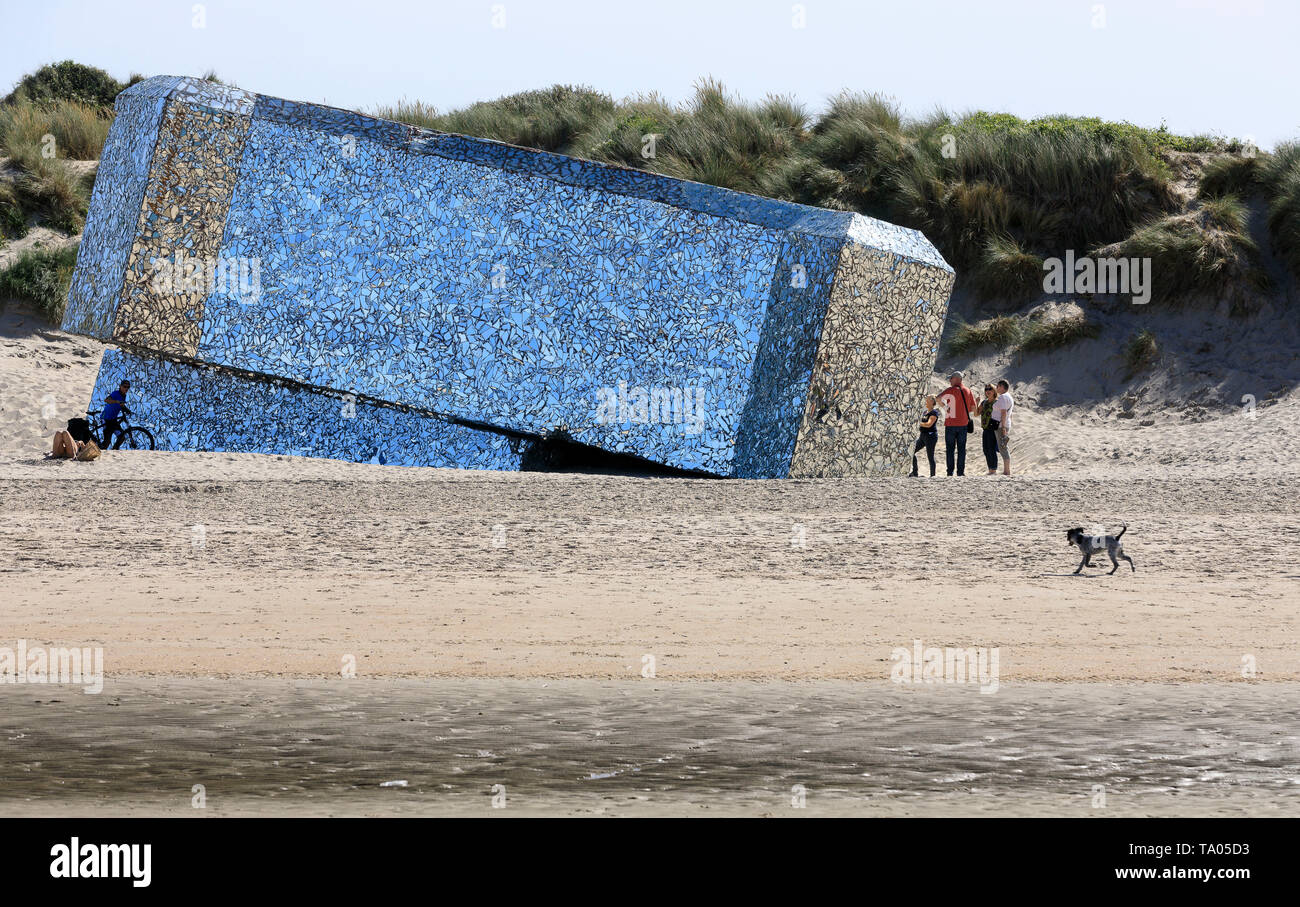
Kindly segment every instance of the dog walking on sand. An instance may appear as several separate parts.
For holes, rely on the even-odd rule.
[[[1108,575],[1112,575],[1118,568],[1119,559],[1127,560],[1134,573],[1135,567],[1133,560],[1124,554],[1121,539],[1127,528],[1126,523],[1117,535],[1087,535],[1080,526],[1067,530],[1067,539],[1069,544],[1078,546],[1083,554],[1083,559],[1075,572],[1076,576],[1084,567],[1091,566],[1091,556],[1105,550],[1114,566]]]

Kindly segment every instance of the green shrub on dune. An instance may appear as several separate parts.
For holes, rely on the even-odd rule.
[[[477,103],[461,110],[439,115],[432,106],[419,102],[404,102],[378,108],[375,115],[431,129],[492,139],[522,146],[561,153],[570,153],[574,140],[600,115],[615,110],[614,100],[589,88],[557,85],[550,88],[526,92],[487,102]]]
[[[24,253],[4,271],[0,271],[0,298],[12,297],[29,302],[52,324],[61,323],[77,254],[77,246],[74,244],[54,250],[40,249]]]
[[[117,94],[125,87],[102,69],[81,64],[71,60],[66,60],[58,63],[48,64],[23,77],[3,101],[5,105],[24,102],[71,102],[94,106],[105,106],[112,105]]]
[[[1163,126],[1153,129],[1136,126],[1125,122],[1104,121],[1095,117],[1077,117],[1062,115],[1052,115],[1029,120],[1025,120],[1010,114],[978,111],[964,118],[964,123],[971,128],[993,133],[1018,133],[1048,135],[1080,134],[1114,145],[1137,143],[1153,154],[1165,151],[1194,152],[1236,151],[1241,145],[1234,147],[1231,141],[1208,135],[1182,136],[1170,132]]]
[[[660,144],[669,133],[675,129],[682,115],[675,108],[654,94],[628,100],[614,109],[601,114],[575,139],[573,153],[582,158],[644,169],[661,152]]]

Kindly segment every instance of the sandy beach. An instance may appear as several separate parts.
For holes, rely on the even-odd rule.
[[[521,814],[775,814],[797,783],[835,795],[808,798],[808,810],[832,814],[1062,814],[1089,810],[1091,784],[1107,784],[1117,814],[1298,814],[1295,719],[1300,702],[1300,573],[1286,543],[1300,528],[1296,395],[1280,395],[1249,418],[1231,411],[1195,421],[1100,420],[1094,411],[1024,408],[1016,477],[765,482],[413,469],[247,454],[110,452],[93,464],[42,460],[51,433],[86,405],[103,345],[41,326],[11,308],[0,331],[0,644],[103,647],[105,683],[99,696],[71,687],[1,685],[7,760],[0,807],[7,814],[191,814],[189,785],[212,777],[212,814],[463,814],[482,809],[492,784],[504,783]],[[991,696],[964,685],[890,684],[891,654],[917,640],[928,646],[998,648],[1001,688]],[[1093,568],[1081,576],[1065,528],[1121,525],[1137,572]],[[995,729],[1000,723],[1039,764],[1034,784],[1011,785],[1017,755]],[[930,757],[956,738],[982,735],[975,768]],[[711,768],[699,777],[649,767],[691,752]],[[925,752],[923,779],[887,755],[906,741]],[[783,732],[757,745],[749,729],[780,714]],[[465,743],[435,747],[440,721],[462,727]],[[594,738],[611,721],[607,759]],[[377,787],[393,778],[411,782],[402,791]],[[624,776],[655,776],[645,791]]]
[[[6,519],[0,561],[10,591],[0,636],[103,645],[112,675],[338,676],[344,655],[355,655],[359,676],[640,678],[643,655],[653,655],[659,676],[676,679],[886,679],[893,649],[919,639],[932,646],[1000,646],[1002,677],[1009,681],[1233,681],[1241,678],[1242,655],[1256,656],[1259,679],[1300,680],[1300,634],[1294,589],[1300,574],[1277,543],[1297,529],[1286,509],[1296,483],[1124,480],[1089,491],[1089,501],[1128,520],[1138,572],[1071,574],[1078,562],[1059,527],[1086,522],[1077,486],[1056,480],[992,483],[983,494],[952,497],[952,482],[742,483],[533,474],[444,473],[413,480],[61,480],[0,482]],[[72,463],[51,470],[99,468]]]

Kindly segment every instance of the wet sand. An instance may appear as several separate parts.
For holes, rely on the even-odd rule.
[[[968,687],[836,682],[787,683],[465,679],[307,682],[158,678],[148,681],[111,681],[100,696],[36,685],[0,687],[0,725],[6,749],[0,768],[0,815],[729,815],[762,816],[847,815],[1300,815],[1300,684],[1018,684],[988,696]],[[196,783],[205,786],[206,807],[192,806]],[[505,807],[492,807],[496,785],[504,785]]]

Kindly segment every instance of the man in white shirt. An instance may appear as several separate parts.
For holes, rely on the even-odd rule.
[[[1009,435],[1010,421],[1014,407],[1014,402],[1009,392],[1009,383],[1005,380],[1001,380],[997,383],[998,395],[993,405],[991,417],[998,422],[997,434],[998,449],[1004,465],[1003,475],[1011,475],[1009,448]]]

